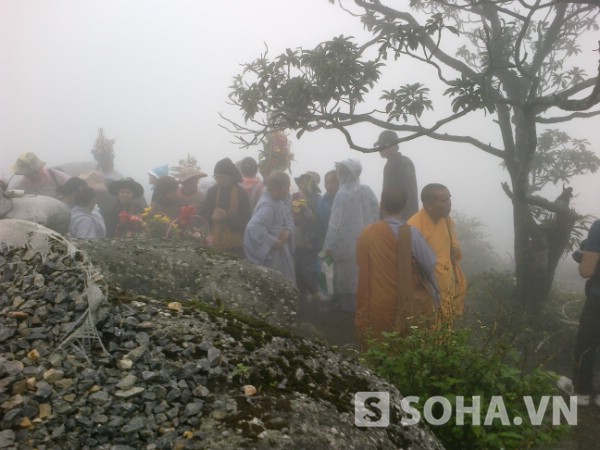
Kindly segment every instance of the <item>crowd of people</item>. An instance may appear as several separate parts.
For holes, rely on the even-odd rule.
[[[34,153],[23,153],[13,165],[14,173],[8,188],[61,199],[71,210],[70,235],[75,238],[118,238],[135,236],[136,223],[129,218],[158,215],[168,225],[181,220],[182,212],[200,218],[209,230],[211,245],[281,273],[297,286],[299,293],[298,310],[334,311],[341,328],[356,336],[362,347],[389,331],[407,332],[410,319],[421,318],[431,325],[442,320],[450,323],[462,313],[466,282],[458,264],[462,257],[450,213],[450,192],[442,184],[429,184],[421,192],[422,209],[418,210],[415,167],[410,160],[399,152],[397,134],[384,130],[375,144],[386,161],[383,176],[383,191],[380,198],[360,179],[362,168],[360,161],[351,158],[339,162],[323,175],[323,193],[320,174],[312,170],[292,179],[284,170],[260,171],[256,160],[248,156],[235,164],[229,157],[219,160],[212,171],[214,183],[206,189],[200,188],[199,181],[209,176],[195,164],[174,168],[164,165],[148,171],[149,183],[153,190],[150,205],[145,202],[143,185],[131,178],[124,177],[115,169],[113,143],[101,133],[92,152],[96,163],[92,170],[71,176],[57,168],[50,168]],[[333,261],[333,282],[327,291],[322,280],[322,260]]]

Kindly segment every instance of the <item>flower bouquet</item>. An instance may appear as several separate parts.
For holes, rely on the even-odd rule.
[[[117,225],[116,234],[117,237],[131,237],[138,236],[144,233],[146,225],[143,219],[138,215],[129,214],[127,211],[122,211],[119,215],[119,221]]]
[[[260,169],[263,176],[268,176],[271,172],[276,170],[285,171],[289,171],[293,157],[293,153],[290,152],[290,142],[284,130],[278,130],[267,134],[263,142],[263,150],[260,150],[258,156]]]
[[[205,219],[200,216],[196,215],[196,208],[192,205],[188,205],[181,208],[178,218],[173,221],[167,231],[166,237],[193,240],[198,242],[203,245],[212,246],[212,237],[209,231],[209,225]]]
[[[171,220],[168,216],[161,213],[154,212],[152,206],[144,209],[140,217],[144,223],[146,234],[150,237],[167,237],[167,235],[170,231],[174,233],[177,231],[177,224],[172,225]]]

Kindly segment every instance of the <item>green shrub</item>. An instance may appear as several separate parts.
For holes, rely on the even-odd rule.
[[[413,406],[422,414],[425,400],[433,396],[442,396],[448,399],[452,405],[453,417],[445,425],[429,426],[448,449],[475,449],[528,448],[555,440],[566,430],[566,426],[551,426],[551,417],[545,417],[541,426],[534,426],[529,421],[523,396],[532,396],[534,405],[539,406],[540,396],[556,394],[554,383],[557,375],[537,368],[525,374],[518,367],[519,356],[508,343],[504,344],[489,340],[475,345],[470,342],[472,331],[464,329],[451,331],[446,329],[434,330],[415,329],[409,337],[401,337],[393,333],[386,334],[384,342],[372,342],[372,346],[364,355],[365,361],[381,375],[397,386],[403,396],[418,396],[421,401]],[[519,417],[523,418],[522,426],[504,425],[496,418],[489,426],[483,426],[491,397],[502,395],[509,418]],[[465,424],[461,426],[455,424],[456,396],[464,396],[466,406],[471,406],[470,399],[474,396],[481,396],[481,426],[472,425],[472,414],[465,414]],[[441,417],[441,404],[438,413],[434,407],[433,412],[434,417]]]

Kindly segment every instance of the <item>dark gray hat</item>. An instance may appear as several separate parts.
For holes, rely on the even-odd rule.
[[[389,130],[385,130],[380,133],[378,140],[374,143],[374,147],[385,148],[389,147],[393,145],[397,145],[398,137],[395,131]]]
[[[126,177],[116,181],[114,181],[108,185],[108,191],[112,194],[116,196],[121,189],[130,189],[133,193],[134,198],[137,198],[143,195],[144,191],[142,185],[138,183],[130,177]]]

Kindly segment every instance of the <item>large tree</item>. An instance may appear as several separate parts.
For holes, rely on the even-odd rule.
[[[512,201],[514,215],[515,245],[516,300],[534,314],[538,312],[551,287],[557,263],[567,247],[579,215],[568,206],[573,191],[563,186],[574,175],[597,170],[600,161],[587,147],[587,141],[572,139],[563,132],[548,128],[552,124],[593,117],[600,113],[595,107],[600,101],[600,80],[596,67],[590,75],[572,63],[581,51],[578,40],[598,31],[598,8],[588,3],[540,0],[415,0],[389,3],[406,5],[406,10],[395,9],[378,0],[354,0],[340,4],[347,12],[358,16],[373,38],[359,46],[352,38],[339,36],[310,50],[299,48],[269,59],[268,53],[245,65],[242,74],[234,78],[230,100],[244,111],[244,124],[228,121],[243,145],[257,145],[267,132],[284,127],[296,130],[299,138],[306,130],[337,129],[344,135],[350,148],[363,152],[372,152],[376,149],[359,145],[353,137],[354,129],[363,124],[398,131],[399,143],[422,137],[471,145],[502,160],[510,178],[502,187]],[[429,88],[421,83],[405,83],[388,90],[379,89],[382,71],[403,62],[407,57],[435,71],[444,95],[434,101]],[[497,142],[486,142],[476,136],[459,134],[455,131],[472,116],[478,118],[485,116],[499,130]],[[555,199],[545,198],[541,190],[549,184],[563,184],[562,194]],[[590,48],[585,56],[588,60],[597,58]],[[377,106],[372,107],[375,94],[379,94]]]

